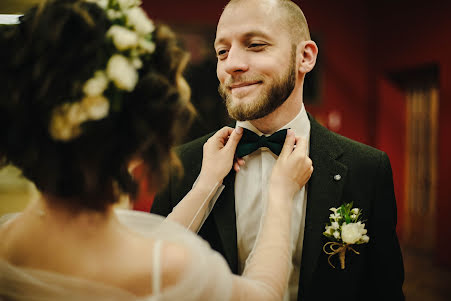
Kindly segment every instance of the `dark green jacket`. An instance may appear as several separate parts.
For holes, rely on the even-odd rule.
[[[314,170],[308,185],[305,227],[299,287],[299,300],[404,300],[402,289],[404,274],[402,258],[396,232],[397,214],[391,167],[388,156],[383,152],[334,133],[323,127],[309,115],[311,124],[310,157],[313,162]],[[344,270],[339,269],[338,255],[331,259],[337,268],[332,268],[328,263],[327,256],[321,248],[329,240],[322,234],[329,219],[329,208],[353,201],[355,207],[362,209],[370,241],[355,248],[361,255],[346,252],[346,262]],[[225,188],[199,233],[212,247],[224,256],[233,272],[237,273],[237,246],[234,189],[235,172],[232,170],[224,180]],[[166,216],[191,188],[200,171],[202,158],[202,147],[211,134],[176,148],[184,167],[184,175],[182,179],[172,178],[167,188],[155,198],[151,212]]]

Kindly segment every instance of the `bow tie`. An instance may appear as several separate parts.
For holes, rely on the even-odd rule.
[[[274,154],[279,155],[282,149],[287,133],[287,129],[280,130],[269,136],[260,136],[253,132],[243,127],[243,135],[241,138],[236,150],[236,157],[243,157],[253,152],[262,147],[266,147],[270,149]]]

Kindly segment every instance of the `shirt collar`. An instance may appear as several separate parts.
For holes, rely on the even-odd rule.
[[[310,134],[310,123],[303,103],[301,109],[297,116],[289,122],[278,130],[286,129],[290,128],[294,131],[296,136],[300,136],[308,139]],[[237,121],[235,126],[239,126],[245,128],[254,132],[260,136],[264,134],[256,128],[256,127],[252,125],[250,121]]]

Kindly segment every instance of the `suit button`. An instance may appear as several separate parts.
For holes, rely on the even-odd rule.
[[[341,175],[340,174],[336,174],[334,177],[335,182],[336,181],[340,181],[341,179]]]

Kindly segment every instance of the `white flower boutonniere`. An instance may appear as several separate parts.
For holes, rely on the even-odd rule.
[[[357,254],[361,254],[351,246],[355,244],[359,244],[368,243],[369,239],[365,225],[361,219],[361,209],[357,208],[352,208],[353,204],[352,202],[343,205],[337,209],[338,208],[329,208],[332,212],[329,217],[330,223],[326,225],[325,230],[323,234],[327,237],[332,240],[323,246],[323,251],[329,255],[328,260],[329,263],[334,269],[335,267],[330,260],[333,255],[339,254],[341,269],[345,269],[345,255],[347,250],[350,250]]]

